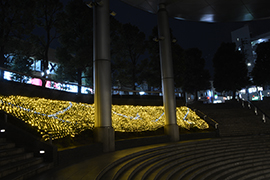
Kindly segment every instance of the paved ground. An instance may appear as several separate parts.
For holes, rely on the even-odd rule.
[[[153,145],[145,146],[134,148],[127,149],[104,154],[93,158],[87,159],[86,160],[66,167],[56,168],[41,174],[30,179],[31,180],[94,180],[100,171],[108,165],[113,162],[129,154],[130,154],[147,149],[165,145],[166,144],[159,144],[157,145]]]

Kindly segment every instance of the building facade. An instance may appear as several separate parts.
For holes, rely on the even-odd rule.
[[[245,25],[244,27],[237,29],[236,30],[231,32],[231,36],[232,40],[236,45],[236,47],[237,49],[245,54],[247,69],[248,67],[248,73],[250,73],[254,67],[256,60],[256,53],[255,51],[257,47],[257,45],[263,42],[267,42],[270,38],[270,31],[266,33],[257,35],[256,36],[252,36],[252,34],[248,25]]]

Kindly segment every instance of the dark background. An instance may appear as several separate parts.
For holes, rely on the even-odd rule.
[[[203,52],[203,57],[206,62],[206,67],[210,72],[213,77],[212,59],[216,51],[222,42],[231,42],[231,32],[248,24],[250,28],[250,31],[253,37],[259,34],[264,33],[270,31],[270,19],[247,22],[216,23],[195,22],[189,21],[177,20],[173,18],[170,18],[169,21],[173,34],[176,39],[178,44],[185,49],[197,47]],[[122,23],[130,23],[138,27],[141,31],[145,33],[147,38],[151,33],[154,26],[157,26],[157,18],[156,14],[149,13],[131,6],[119,0],[110,0],[110,9],[116,13],[115,18]],[[64,5],[70,0],[61,0]]]

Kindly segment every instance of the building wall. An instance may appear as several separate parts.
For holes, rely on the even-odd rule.
[[[251,72],[254,66],[254,61],[253,52],[251,42],[251,38],[249,28],[247,25],[243,27],[231,32],[232,42],[234,42],[236,44],[236,48],[240,51],[242,51],[245,55],[247,68],[249,73]]]

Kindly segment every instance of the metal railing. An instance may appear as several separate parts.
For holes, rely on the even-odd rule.
[[[210,117],[205,114],[201,111],[196,109],[193,109],[193,110],[199,117],[203,119],[208,123],[214,127],[216,128],[214,129],[218,129],[218,124],[219,126],[218,122],[217,122]]]
[[[246,107],[251,110],[254,111],[255,115],[260,116],[262,117],[262,121],[265,123],[268,121],[266,120],[270,120],[270,117],[262,110],[251,102],[250,101],[246,101],[239,99],[236,100],[240,101],[243,108],[247,108]]]

